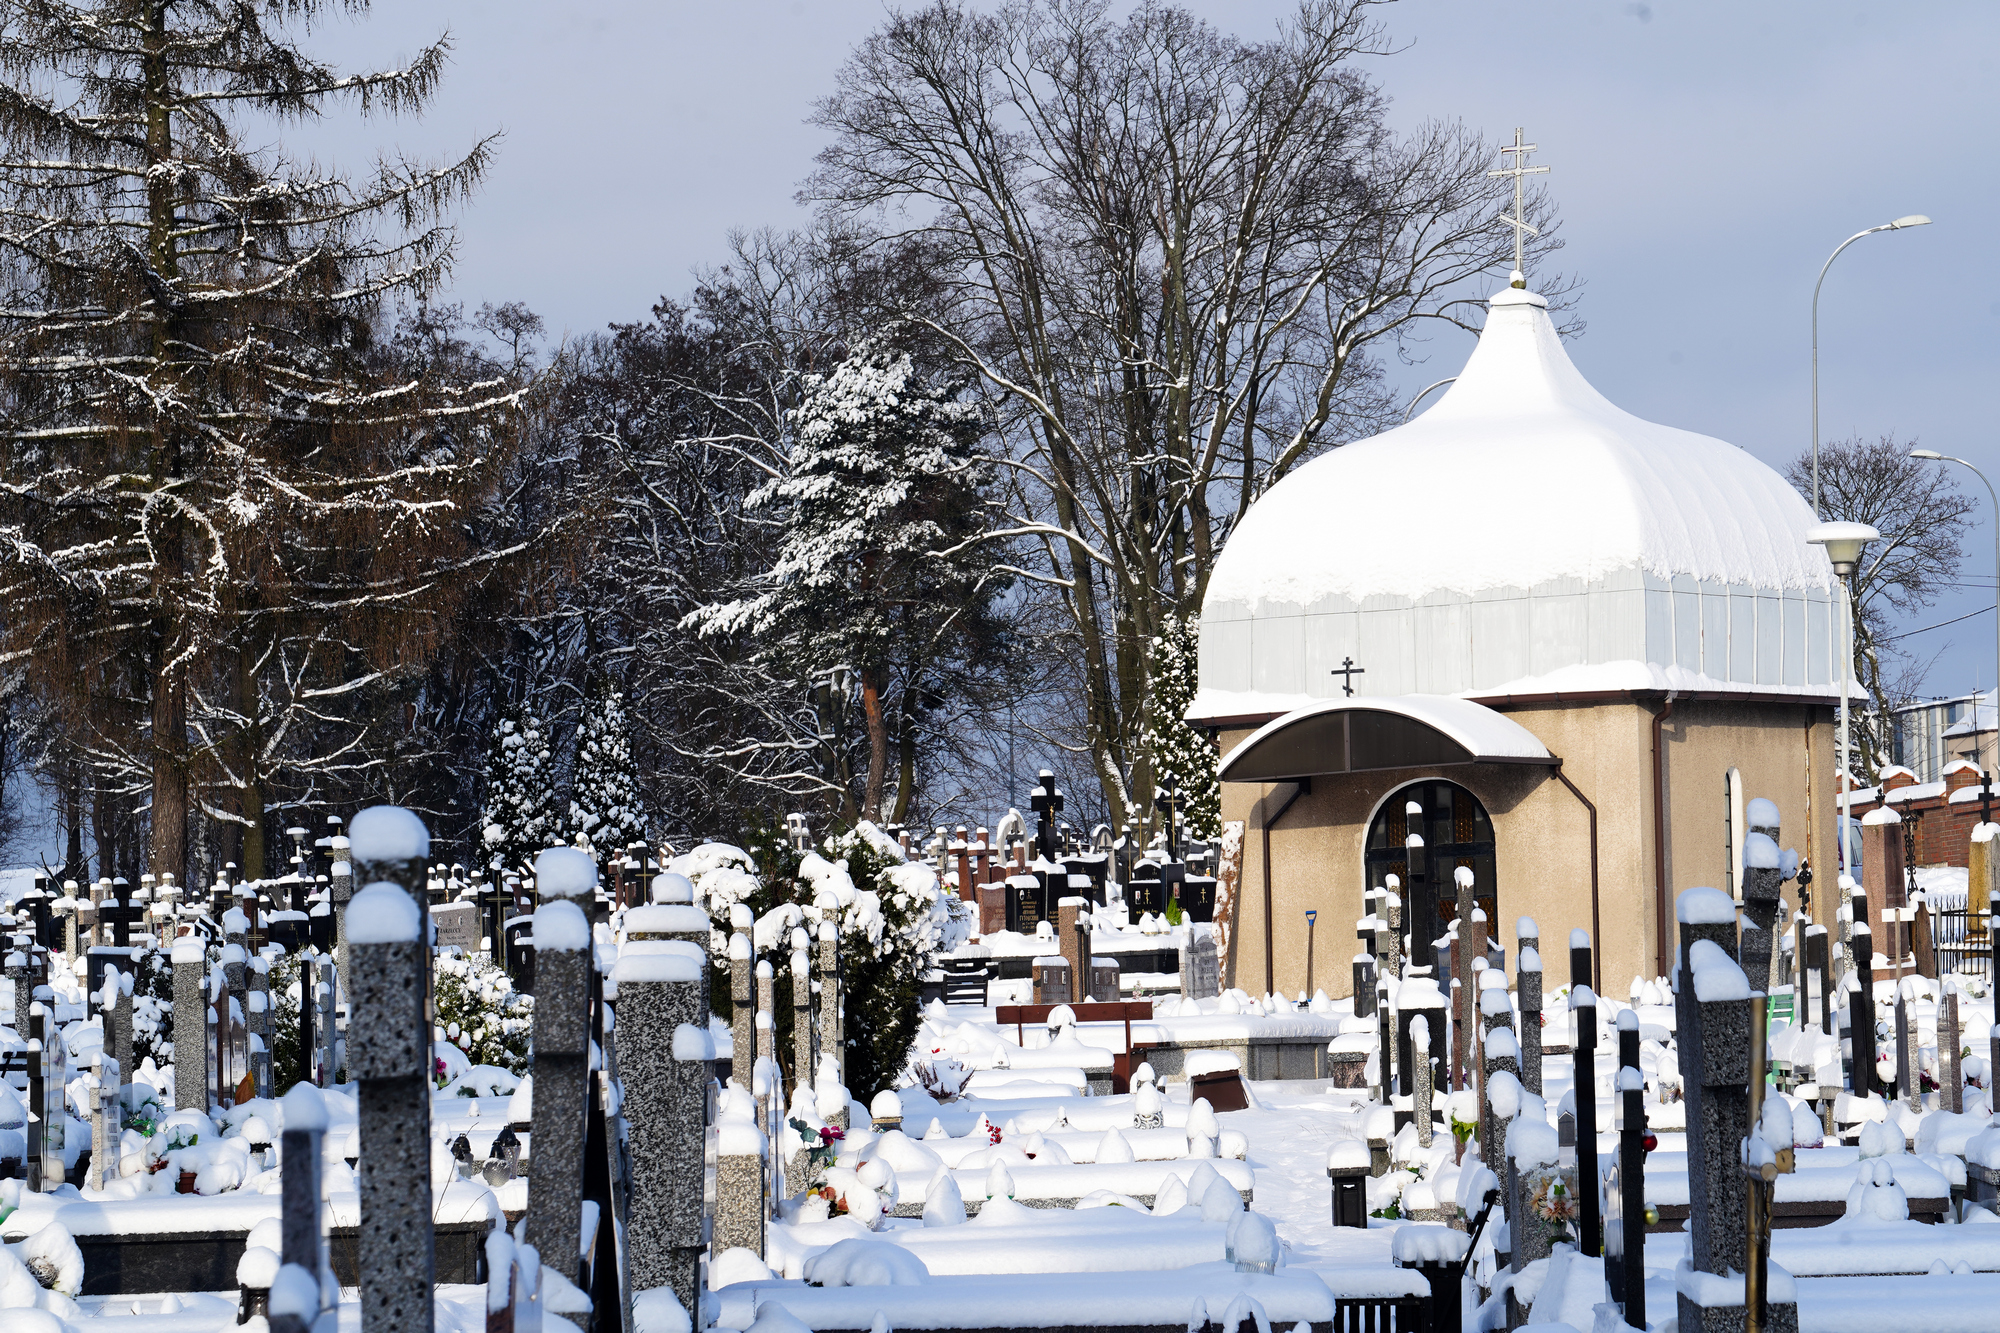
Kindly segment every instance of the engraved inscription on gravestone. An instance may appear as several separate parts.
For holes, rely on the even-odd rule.
[[[430,912],[437,931],[436,943],[438,947],[455,947],[469,953],[479,949],[481,932],[478,908],[474,903],[454,902],[433,907]]]

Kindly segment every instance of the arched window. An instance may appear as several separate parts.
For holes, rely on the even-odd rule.
[[[1474,899],[1486,913],[1490,938],[1499,936],[1493,828],[1489,816],[1475,796],[1460,785],[1444,780],[1428,780],[1406,785],[1383,802],[1369,828],[1365,851],[1365,880],[1370,888],[1382,886],[1387,875],[1395,874],[1403,884],[1404,926],[1419,960],[1428,961],[1428,944],[1443,935],[1456,913],[1455,870],[1461,866],[1470,867],[1474,876]],[[1405,848],[1408,834],[1418,833],[1424,841],[1423,853],[1412,857]],[[1407,813],[1413,802],[1421,813]]]

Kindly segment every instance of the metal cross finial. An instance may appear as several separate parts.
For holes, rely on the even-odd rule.
[[[1530,174],[1546,174],[1552,169],[1547,166],[1528,167],[1527,155],[1538,150],[1538,145],[1523,143],[1524,129],[1517,127],[1513,146],[1502,146],[1501,155],[1514,154],[1514,164],[1510,167],[1491,170],[1486,174],[1491,178],[1512,177],[1514,182],[1514,212],[1511,217],[1504,212],[1497,220],[1514,228],[1515,254],[1512,286],[1525,287],[1523,264],[1524,233],[1539,236],[1539,231],[1524,221],[1524,176]]]
[[[1331,674],[1343,676],[1343,687],[1344,695],[1350,697],[1355,693],[1352,684],[1352,676],[1356,674],[1365,674],[1365,669],[1353,665],[1351,656],[1343,657],[1343,663],[1341,667],[1332,669]]]

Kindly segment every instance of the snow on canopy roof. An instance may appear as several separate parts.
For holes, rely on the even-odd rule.
[[[1510,718],[1471,700],[1435,695],[1335,698],[1298,708],[1263,725],[1231,750],[1220,765],[1219,776],[1226,781],[1273,781],[1261,773],[1273,762],[1292,776],[1305,776],[1309,766],[1318,774],[1442,762],[1556,763],[1556,759],[1534,735]],[[1363,758],[1358,742],[1347,755],[1319,754],[1276,755],[1284,745],[1276,737],[1297,737],[1299,729],[1341,714],[1360,716],[1389,715],[1417,723],[1419,728],[1464,753],[1462,757],[1413,756],[1403,753],[1400,735],[1387,736],[1388,748],[1375,763]]]
[[[1482,336],[1456,381],[1436,405],[1406,425],[1323,454],[1278,483],[1251,508],[1219,557],[1205,595],[1209,604],[1309,603],[1330,595],[1354,599],[1533,587],[1555,579],[1594,580],[1624,569],[1770,589],[1830,591],[1833,574],[1823,551],[1805,540],[1814,520],[1808,505],[1775,470],[1722,440],[1638,419],[1599,395],[1571,362],[1538,294],[1508,288],[1492,296]]]

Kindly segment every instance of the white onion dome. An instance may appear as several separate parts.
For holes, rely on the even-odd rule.
[[[1829,696],[1834,578],[1823,550],[1807,541],[1814,519],[1807,502],[1771,467],[1728,442],[1635,418],[1600,395],[1572,364],[1538,294],[1508,287],[1492,297],[1480,340],[1455,382],[1435,406],[1408,424],[1316,457],[1255,502],[1217,560],[1202,608],[1201,694],[1189,715],[1200,720],[1266,715],[1339,693],[1346,678],[1357,695],[1439,693],[1481,698],[1645,689]],[[1361,674],[1331,675],[1349,657]]]

